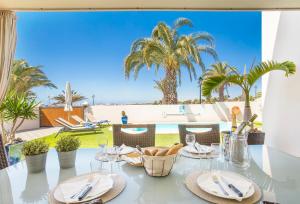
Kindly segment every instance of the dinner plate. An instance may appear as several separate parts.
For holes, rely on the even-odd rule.
[[[86,174],[79,176],[74,177],[63,182],[58,185],[55,189],[53,195],[55,200],[59,202],[66,203],[66,202],[71,203],[81,203],[89,201],[98,198],[106,193],[113,188],[114,180],[108,175],[97,173],[93,173],[95,174]],[[67,194],[73,195],[80,191],[88,182],[91,175],[95,178],[99,177],[99,181],[97,182],[93,188],[89,193],[84,199],[80,201],[73,199],[70,201],[66,201],[65,197],[63,192],[66,191],[61,188],[67,188],[68,190],[67,189]]]
[[[188,146],[184,146],[183,149],[184,151],[194,154],[208,154],[212,152],[214,150],[211,147],[203,145],[198,145],[198,151],[192,146],[186,145]]]
[[[219,194],[212,190],[207,187],[208,186],[209,186],[208,182],[213,182],[212,179],[212,172],[206,171],[208,172],[203,172],[197,179],[197,183],[200,188],[204,191],[212,195],[222,198],[236,200],[235,198],[227,196],[223,194]],[[240,181],[244,180],[244,181],[252,183],[247,193],[242,197],[241,196],[241,200],[246,199],[252,196],[255,192],[253,182],[243,176],[233,172],[225,171],[218,171],[217,174],[225,178],[225,179],[229,181],[232,180]],[[228,188],[225,183],[222,182],[220,178],[221,185],[223,186],[223,188],[228,192],[232,190]],[[238,187],[235,183],[234,185],[238,188]]]

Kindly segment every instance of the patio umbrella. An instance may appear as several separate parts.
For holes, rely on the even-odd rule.
[[[72,94],[71,87],[69,82],[66,83],[65,94],[65,104],[64,111],[67,112],[68,112],[68,120],[70,120],[70,112],[73,111],[72,104]]]

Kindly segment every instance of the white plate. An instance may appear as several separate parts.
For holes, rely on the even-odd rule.
[[[63,186],[71,186],[68,188],[73,190],[67,191],[72,195],[73,195],[81,190],[85,184],[83,183],[86,181],[92,176],[90,175],[98,176],[101,178],[100,179],[90,192],[88,196],[84,199],[80,201],[76,200],[67,203],[80,203],[89,201],[99,197],[104,194],[106,193],[113,188],[113,184],[114,182],[112,178],[108,175],[97,173],[93,173],[95,174],[86,174],[79,176],[77,176],[68,180],[63,182],[57,186],[53,194],[53,195],[55,199],[56,200],[60,202],[65,203],[66,201],[63,194],[62,187]],[[83,181],[82,185],[76,185],[76,183],[81,182],[79,181]],[[100,190],[101,188],[101,191],[97,191],[98,189]],[[105,184],[105,186],[102,185]]]
[[[203,145],[199,145],[203,148],[199,148],[198,146],[199,151],[197,151],[194,147],[190,146],[186,145],[188,146],[184,146],[183,149],[184,151],[194,154],[207,154],[212,152],[214,150],[211,147]]]
[[[211,177],[213,173],[209,172],[203,172],[197,179],[197,183],[200,188],[204,191],[212,195],[223,198],[228,199],[234,199],[234,198],[227,196],[223,194],[218,194],[214,191],[211,190],[207,188],[207,182],[209,182],[211,181],[206,181],[210,178],[212,183],[213,182]],[[253,183],[253,182],[243,176],[233,172],[225,171],[218,171],[218,175],[220,175],[224,177],[225,179],[230,180],[243,180]],[[246,195],[245,195],[240,199],[245,199],[251,197],[255,192],[254,185],[252,184],[249,190]],[[232,191],[220,180],[221,183],[224,188],[227,192]]]

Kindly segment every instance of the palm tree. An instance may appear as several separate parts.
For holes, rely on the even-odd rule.
[[[219,62],[212,65],[211,64],[211,69],[207,70],[204,75],[204,77],[219,76],[228,76],[236,72],[236,69],[232,67],[230,67],[227,63],[223,62]],[[219,94],[219,101],[223,102],[225,100],[224,91],[229,85],[230,87],[230,83],[225,82],[220,84],[219,85],[219,86],[214,89],[216,90],[213,90]]]
[[[17,94],[24,94],[29,96],[33,96],[36,95],[32,92],[32,88],[40,87],[57,88],[48,78],[45,74],[41,69],[43,67],[39,66],[30,66],[26,61],[22,59],[23,60],[15,60],[13,63],[12,73],[11,75],[9,87],[9,91],[13,91]]]
[[[61,93],[51,99],[53,99],[57,102],[54,103],[54,105],[60,104],[64,104],[65,102],[65,92],[63,89],[62,93]],[[77,92],[73,90],[71,91],[72,95],[72,103],[81,101],[85,99],[86,99],[86,97],[81,95]]]
[[[199,93],[199,99],[201,105],[202,103],[202,89],[203,75],[201,75],[198,79]]]
[[[286,76],[291,75],[289,74],[294,74],[296,70],[296,66],[293,62],[287,61],[280,63],[272,61],[267,62],[262,62],[255,66],[250,69],[248,74],[240,74],[236,70],[234,74],[228,75],[213,75],[205,78],[202,87],[203,95],[210,96],[213,90],[220,86],[222,84],[227,83],[231,83],[237,85],[241,87],[245,95],[244,120],[244,121],[248,121],[252,115],[251,111],[250,100],[250,89],[254,86],[255,82],[265,74],[271,71],[276,70],[280,70],[284,71]]]
[[[181,67],[183,66],[187,68],[191,80],[196,77],[196,73],[194,65],[195,63],[199,65],[204,72],[205,67],[200,54],[206,53],[212,56],[216,59],[217,57],[214,47],[214,41],[211,35],[207,33],[194,33],[187,35],[181,35],[178,33],[178,29],[183,26],[187,26],[192,27],[192,24],[190,20],[185,18],[179,18],[174,23],[173,27],[168,26],[166,23],[162,22],[155,26],[152,32],[151,38],[143,38],[133,42],[130,54],[126,57],[124,65],[125,69],[125,77],[128,79],[132,71],[134,74],[134,78],[137,79],[139,71],[145,66],[149,69],[154,66],[156,71],[160,68],[163,68],[165,72],[165,78],[161,81],[161,85],[163,85],[165,104],[177,104],[177,79],[180,84],[181,82]],[[200,42],[205,42],[204,44],[200,44]]]

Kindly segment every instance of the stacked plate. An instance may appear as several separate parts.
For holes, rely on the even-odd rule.
[[[80,203],[90,201],[100,197],[108,192],[113,188],[114,184],[114,180],[110,175],[106,175],[98,173],[93,174],[88,174],[76,177],[59,184],[53,192],[53,196],[56,201],[63,203]],[[91,188],[87,193],[86,190],[90,187]]]

